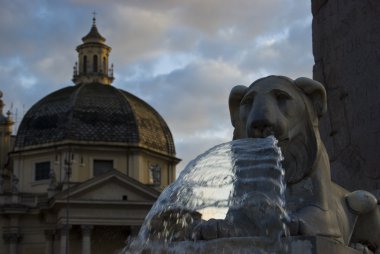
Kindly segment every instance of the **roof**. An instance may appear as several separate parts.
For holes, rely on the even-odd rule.
[[[95,19],[93,19],[93,24],[89,33],[85,36],[82,39],[83,42],[88,42],[92,41],[104,43],[106,40],[99,32],[96,26]]]
[[[67,223],[84,225],[88,224],[93,225],[141,225],[144,221],[145,217],[160,194],[160,192],[143,184],[136,180],[116,170],[111,170],[104,174],[97,176],[57,193],[49,199],[49,206],[45,207],[57,215],[56,225],[62,225]],[[65,211],[69,203],[70,207],[70,218],[67,220]],[[59,209],[64,209],[60,213]]]
[[[33,105],[25,115],[19,127],[15,144],[15,150],[21,150],[33,146],[54,143],[67,140],[71,141],[102,142],[115,142],[122,143],[127,146],[138,146],[169,155],[175,155],[175,149],[172,135],[169,128],[164,120],[157,111],[145,102],[132,94],[112,86],[95,83],[90,83],[73,86],[69,86],[56,91],[48,95]]]

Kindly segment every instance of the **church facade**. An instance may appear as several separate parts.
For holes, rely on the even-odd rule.
[[[77,47],[78,61],[74,67],[73,81],[75,85],[62,88],[44,97],[29,109],[23,118],[16,136],[12,136],[12,127],[13,123],[10,112],[4,116],[3,109],[4,105],[0,97],[0,170],[0,254],[52,254],[77,253],[90,254],[117,253],[124,247],[129,236],[136,235],[148,211],[162,190],[175,179],[176,164],[180,161],[176,156],[173,138],[169,128],[164,120],[155,109],[129,92],[113,87],[113,66],[108,65],[111,48],[105,44],[105,39],[98,31],[94,18],[90,32],[82,38],[83,43]]]

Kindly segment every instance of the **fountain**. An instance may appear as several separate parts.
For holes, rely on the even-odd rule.
[[[276,138],[272,136],[267,138],[237,140],[216,146],[198,157],[189,164],[180,175],[176,182],[164,191],[148,215],[138,237],[133,244],[133,249],[141,249],[154,243],[157,249],[163,242],[162,248],[169,248],[166,244],[185,240],[242,237],[255,237],[251,248],[260,243],[261,249],[272,250],[279,250],[284,248],[280,238],[286,233],[284,221],[287,217],[284,207],[284,171],[280,164],[282,157]]]
[[[241,86],[234,87],[231,92],[229,102],[232,124],[235,128],[233,141],[216,146],[198,157],[189,164],[176,181],[164,191],[148,215],[138,237],[126,248],[125,253],[287,253],[332,253],[336,254],[373,253],[380,253],[380,213],[377,200],[373,195],[365,191],[356,191],[351,193],[330,181],[330,169],[328,156],[319,135],[318,120],[326,110],[326,93],[321,83],[307,78],[299,78],[295,80],[282,76],[270,76],[253,82],[249,87]]]

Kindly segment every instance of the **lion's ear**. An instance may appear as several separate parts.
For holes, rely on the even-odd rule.
[[[327,111],[327,100],[326,91],[324,87],[320,82],[304,77],[299,77],[301,78],[298,78],[294,81],[295,85],[301,89],[310,99],[319,118],[320,117]]]
[[[229,100],[229,106],[231,122],[234,128],[234,132],[233,137],[234,140],[239,138],[241,137],[242,125],[239,114],[240,114],[240,103],[248,88],[245,86],[240,85],[233,87],[230,93]]]

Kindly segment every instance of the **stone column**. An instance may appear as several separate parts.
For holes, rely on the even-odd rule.
[[[11,233],[5,233],[3,236],[5,241],[9,243],[9,254],[17,254],[18,247],[18,243],[21,239],[21,237],[20,233],[13,232]]]
[[[60,230],[60,254],[64,254],[69,253],[69,237],[69,233],[71,226],[64,225]]]
[[[81,226],[82,230],[82,254],[91,254],[91,235],[93,227],[92,225],[83,225]]]
[[[54,244],[55,234],[55,230],[54,230],[48,229],[50,230],[45,230],[46,245],[45,246],[45,254],[53,254]]]
[[[15,233],[14,233],[10,235],[10,254],[17,254],[17,247],[19,239],[19,235]]]

